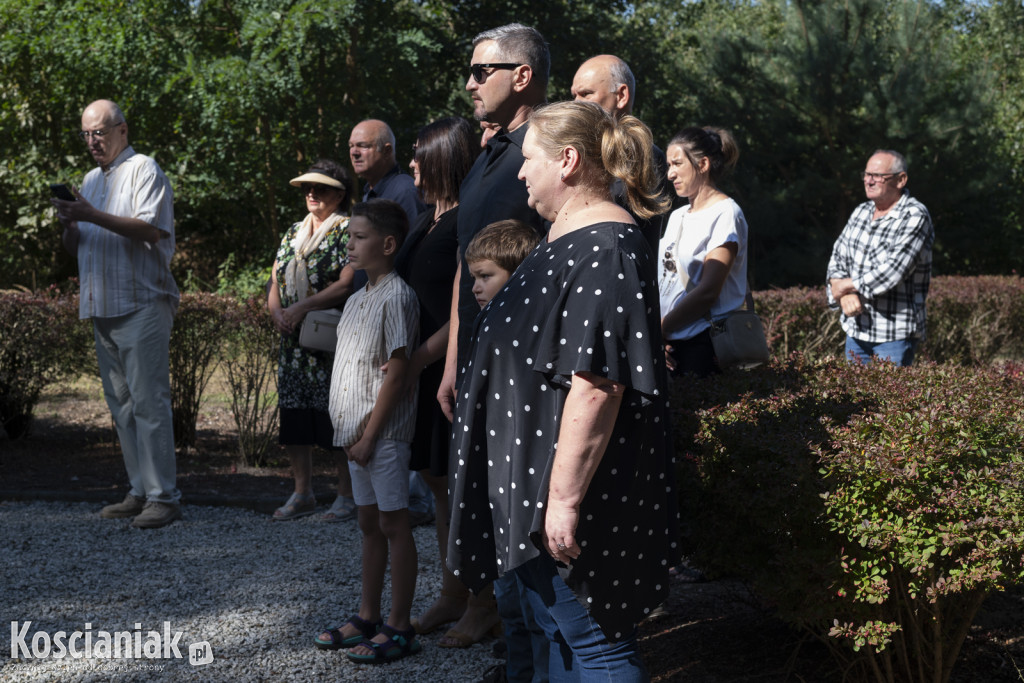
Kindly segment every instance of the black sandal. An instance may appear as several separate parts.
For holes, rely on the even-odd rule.
[[[398,660],[422,651],[421,643],[416,639],[416,633],[414,627],[404,631],[398,631],[385,623],[379,632],[389,638],[383,643],[374,642],[369,637],[359,643],[373,650],[371,655],[358,654],[350,652],[346,653],[347,657],[354,662],[364,664],[378,664]]]
[[[375,623],[363,619],[357,615],[353,615],[349,620],[340,626],[324,629],[323,633],[328,633],[329,639],[325,641],[319,634],[314,640],[316,647],[320,649],[333,650],[352,648],[373,637],[379,632],[383,622],[379,621]],[[347,625],[352,625],[358,629],[358,633],[348,637],[343,636],[342,629]]]

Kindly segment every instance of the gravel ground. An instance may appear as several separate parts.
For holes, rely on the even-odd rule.
[[[360,543],[355,521],[329,525],[310,517],[286,523],[270,523],[268,516],[237,508],[184,506],[184,520],[158,530],[135,530],[127,520],[101,520],[96,504],[49,502],[0,502],[0,551],[4,573],[0,587],[0,681],[157,681],[172,680],[231,681],[473,681],[498,661],[491,656],[491,640],[461,651],[437,647],[442,631],[420,637],[424,651],[404,660],[376,666],[354,665],[341,652],[319,651],[310,641],[325,626],[336,625],[358,609],[360,590]],[[181,635],[177,643],[183,659],[25,659],[11,656],[15,621],[19,632],[29,620],[26,641],[31,650],[33,634],[81,631],[109,631],[164,631],[164,622]],[[439,564],[433,525],[413,529],[421,563],[413,615],[424,611],[439,589]],[[213,662],[197,666],[189,664],[189,645],[204,641],[212,647]],[[386,588],[383,607],[386,612],[391,601]]]

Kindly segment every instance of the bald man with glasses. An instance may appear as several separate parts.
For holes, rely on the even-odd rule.
[[[132,527],[160,528],[180,518],[180,493],[176,487],[176,468],[169,381],[169,338],[180,294],[168,266],[174,251],[173,198],[169,181],[153,158],[135,152],[128,142],[128,125],[118,105],[108,100],[97,100],[83,110],[80,136],[98,167],[88,172],[74,201],[52,199],[63,227],[63,245],[78,262],[80,282],[80,317],[92,319],[98,361],[105,397],[118,432],[130,486],[124,501],[103,507],[101,518],[132,518]]]
[[[827,272],[827,295],[830,306],[841,308],[841,324],[847,335],[845,353],[850,362],[870,363],[874,357],[904,366],[910,365],[925,334],[926,313],[925,302],[930,284],[934,230],[928,209],[906,191],[908,178],[906,161],[902,155],[892,150],[877,150],[870,158],[861,176],[868,201],[856,208],[834,246]]]

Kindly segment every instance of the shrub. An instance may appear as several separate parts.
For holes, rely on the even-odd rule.
[[[933,278],[927,303],[927,333],[920,352],[922,359],[982,367],[1000,359],[1024,357],[1024,279],[1014,276],[987,276],[971,277],[945,276]],[[845,335],[840,325],[838,309],[829,309],[823,285],[815,288],[798,287],[755,292],[754,297],[774,356],[784,358],[797,351],[811,359],[842,355]]]
[[[987,365],[1000,358],[1024,358],[1024,278],[1008,276],[980,276],[976,277],[938,277],[934,279],[927,302],[928,328],[923,351],[924,357],[942,363],[948,362],[966,365]]]
[[[776,357],[785,358],[797,351],[809,357],[842,355],[845,335],[840,325],[838,310],[829,309],[823,286],[818,288],[798,287],[760,291],[754,295],[756,308],[763,322],[770,348]]]
[[[176,446],[195,448],[196,442],[196,425],[203,393],[219,362],[219,351],[230,325],[229,311],[233,304],[230,298],[206,293],[182,293],[171,334],[169,353],[174,434]]]
[[[0,292],[0,409],[0,423],[10,439],[21,438],[29,433],[34,409],[45,387],[79,371],[87,361],[91,337],[91,326],[78,318],[78,295],[64,293],[55,285],[42,292]]]
[[[1024,580],[1024,418],[1018,406],[1024,383],[1017,365],[985,370],[929,365],[900,369],[887,364],[851,366],[837,359],[815,363],[796,355],[787,362],[692,384],[679,393],[682,461],[696,479],[686,483],[681,503],[697,558],[709,571],[737,573],[778,608],[779,615],[831,642],[852,675],[879,680],[947,681],[967,630],[982,600],[990,592]],[[685,434],[686,424],[697,427],[696,436]]]
[[[238,432],[239,453],[243,462],[255,466],[264,466],[270,448],[275,441],[278,423],[276,377],[280,336],[274,326],[262,296],[256,296],[240,304],[234,311],[231,334],[225,352],[224,364],[231,395],[232,412]]]

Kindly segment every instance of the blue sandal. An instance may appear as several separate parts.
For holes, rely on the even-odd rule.
[[[350,652],[346,653],[347,657],[353,662],[363,664],[378,664],[398,660],[417,653],[423,649],[416,637],[416,633],[414,627],[404,631],[394,629],[385,623],[379,632],[388,636],[388,640],[382,643],[374,642],[369,636],[360,643],[368,647],[374,652],[370,655],[358,654]]]
[[[324,629],[324,633],[328,634],[328,639],[324,640],[319,634],[314,640],[316,647],[320,649],[332,650],[352,648],[375,636],[379,631],[382,624],[381,620],[375,623],[363,619],[356,614],[341,626]],[[348,637],[343,636],[342,629],[347,625],[351,625],[358,629],[358,633]]]

